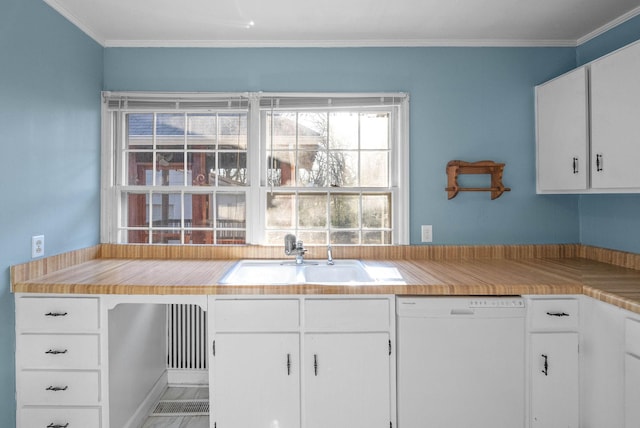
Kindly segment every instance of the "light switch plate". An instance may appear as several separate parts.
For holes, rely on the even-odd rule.
[[[432,229],[432,225],[422,225],[421,228],[421,240],[423,243],[428,242],[432,242],[433,240]]]

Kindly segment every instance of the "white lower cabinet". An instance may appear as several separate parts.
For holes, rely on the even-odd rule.
[[[16,374],[17,428],[44,427],[69,427],[98,428],[102,427],[103,392],[102,387],[102,363],[100,353],[100,332],[99,299],[95,297],[68,297],[16,294]]]
[[[531,379],[531,428],[579,428],[579,407],[578,333],[536,333],[531,335],[530,357]]]
[[[625,415],[625,428],[636,428],[640,427],[640,333],[640,318],[634,317],[625,318],[625,358],[624,362],[625,404],[624,417]]]
[[[390,410],[391,400],[390,394],[389,333],[334,333],[326,334],[318,333],[305,335],[305,367],[304,371],[305,421],[304,426],[308,428],[349,428],[388,427],[391,420]]]
[[[625,428],[636,428],[640,427],[640,357],[630,354],[625,354]]]
[[[580,381],[579,326],[580,302],[579,296],[531,296],[527,299],[528,305],[529,356],[529,427],[534,428],[578,428],[580,419]]]
[[[214,357],[212,399],[217,427],[276,427],[285,428],[298,426],[300,419],[300,390],[299,335],[295,333],[218,333],[215,339],[215,353]]]
[[[386,428],[395,424],[395,358],[391,349],[394,338],[393,296],[367,298],[290,298],[240,299],[211,297],[209,303],[209,332],[212,345],[210,377],[210,392],[213,404],[210,421],[211,428],[261,427],[268,428],[364,428],[377,427]],[[254,323],[241,320],[252,312],[259,314],[262,322]]]

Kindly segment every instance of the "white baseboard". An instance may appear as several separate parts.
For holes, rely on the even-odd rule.
[[[147,396],[127,422],[123,428],[137,428],[141,426],[151,412],[153,408],[165,392],[168,386],[168,374],[166,370],[156,382]]]
[[[184,369],[167,369],[168,386],[199,386],[208,385],[209,381],[208,378],[208,370]]]

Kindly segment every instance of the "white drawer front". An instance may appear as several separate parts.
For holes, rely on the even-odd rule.
[[[639,357],[640,357],[640,321],[628,318],[625,321],[625,344],[626,352],[631,353]]]
[[[18,337],[18,344],[19,358],[16,362],[18,368],[28,368],[33,369],[38,368],[77,369],[97,369],[99,365],[99,335],[85,335],[23,334]]]
[[[19,421],[19,428],[43,428],[50,427],[52,428],[68,426],[68,428],[101,428],[100,417],[100,410],[96,408],[24,408],[20,410]]]
[[[530,304],[531,322],[531,326],[533,330],[573,331],[578,329],[578,324],[579,301],[576,299],[533,299]]]
[[[17,330],[22,331],[62,332],[67,331],[96,331],[99,326],[98,298],[51,298],[19,297],[16,302]]]
[[[68,371],[21,371],[17,382],[18,388],[18,401],[26,405],[96,405],[100,403],[99,372],[95,371],[78,372]]]
[[[214,309],[215,331],[271,331],[294,330],[299,328],[299,301],[295,299],[280,299],[270,300],[251,299],[247,300],[215,300]]]
[[[310,299],[305,301],[305,327],[310,330],[345,331],[384,331],[390,328],[390,301],[386,299]]]

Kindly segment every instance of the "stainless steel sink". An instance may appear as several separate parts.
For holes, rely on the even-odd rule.
[[[376,274],[376,268],[372,269],[359,260],[346,260],[335,260],[333,265],[327,264],[326,260],[306,260],[303,264],[299,265],[289,261],[263,260],[242,260],[236,263],[224,276],[218,283],[225,285],[282,285],[317,284],[338,285],[342,284],[349,285],[362,285],[378,283],[381,279]]]

